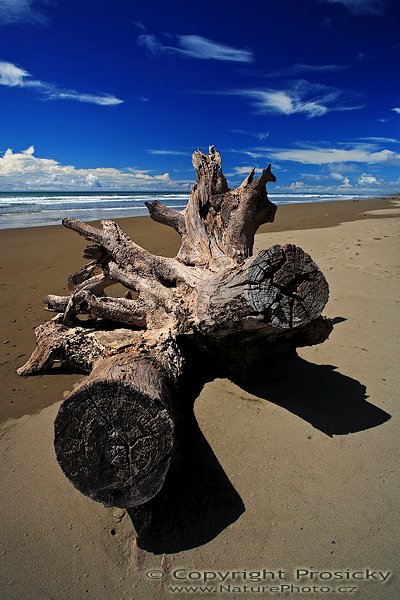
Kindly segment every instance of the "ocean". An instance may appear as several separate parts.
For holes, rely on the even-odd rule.
[[[180,211],[185,208],[190,192],[97,192],[0,192],[0,229],[5,229],[44,226],[59,224],[64,217],[71,217],[84,221],[139,216],[149,214],[143,202],[157,200],[162,204]],[[332,201],[365,198],[369,196],[353,195],[302,194],[298,193],[278,194],[268,193],[270,200],[277,204],[289,204]]]

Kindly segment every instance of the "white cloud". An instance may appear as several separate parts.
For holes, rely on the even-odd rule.
[[[22,151],[22,155],[23,154],[27,156],[33,156],[35,151],[35,149],[33,145]],[[8,154],[8,155],[12,155],[12,150],[10,149],[7,150]]]
[[[345,178],[342,174],[334,172],[331,172],[330,175],[331,178],[337,181],[343,181]]]
[[[308,117],[319,117],[333,111],[344,111],[357,110],[365,107],[360,105],[353,106],[349,106],[343,103],[346,99],[343,92],[339,89],[319,84],[311,83],[304,80],[295,81],[289,89],[263,89],[229,90],[222,93],[225,95],[239,95],[249,98],[259,113],[271,113],[283,115],[304,114]]]
[[[95,187],[106,189],[128,190],[155,189],[180,189],[188,183],[182,180],[172,180],[168,173],[157,174],[153,175],[147,170],[132,168],[119,169],[113,168],[80,168],[70,165],[62,165],[54,159],[35,157],[35,148],[31,146],[20,153],[15,153],[9,148],[0,159],[0,189],[12,190],[37,189],[83,190]]]
[[[321,173],[302,173],[301,176],[302,178],[313,181],[328,181],[332,180],[342,182],[346,179],[345,176],[338,172],[331,172],[327,174]]]
[[[342,163],[338,162],[333,165],[335,166],[330,168],[334,168],[336,173],[353,173],[357,171],[357,163]]]
[[[375,15],[379,15],[383,14],[384,10],[385,0],[322,0],[331,4],[341,4],[351,12],[357,15],[371,14]]]
[[[197,35],[181,35],[177,36],[177,46],[167,45],[160,41],[153,35],[146,33],[138,36],[137,41],[139,45],[145,47],[151,54],[170,53],[203,60],[213,60],[244,63],[248,63],[254,61],[254,56],[251,50],[235,48]]]
[[[303,189],[305,185],[303,181],[295,181],[297,182],[292,182],[289,187],[292,190],[296,190]]]
[[[263,157],[266,153],[261,153],[257,151],[254,151],[246,149],[240,149],[230,148],[228,149],[224,149],[223,152],[226,153],[240,154],[248,156],[251,158],[255,159]]]
[[[279,160],[299,162],[305,164],[316,164],[314,165],[352,162],[374,164],[380,163],[395,164],[400,164],[400,155],[390,150],[374,150],[368,147],[361,145],[356,146],[350,149],[334,148],[318,148],[270,150],[270,156],[275,159]]]
[[[330,178],[328,177],[330,176],[326,175],[313,173],[301,173],[301,177],[308,180],[315,181],[324,181]]]
[[[80,102],[89,103],[95,104],[103,106],[110,106],[117,105],[123,103],[123,101],[116,97],[108,94],[98,95],[89,94],[77,92],[72,90],[48,90],[47,94],[50,99],[59,100],[75,100]]]
[[[329,64],[325,65],[311,65],[298,63],[269,73],[264,76],[271,78],[291,77],[299,75],[306,73],[310,73],[331,72],[342,70],[349,67],[346,65]]]
[[[369,195],[398,194],[400,179],[394,180],[378,180],[377,184],[372,185],[367,183],[360,184],[357,177],[353,184],[348,177],[344,177],[343,181],[339,184],[330,185],[329,183],[325,184],[318,184],[312,183],[296,188],[291,184],[282,184],[274,185],[273,192],[281,194],[296,192],[300,195],[313,194],[325,194],[335,196],[342,194],[350,198],[360,194]]]
[[[359,138],[360,140],[364,140],[373,142],[382,143],[400,143],[400,140],[394,139],[396,138],[380,137],[376,137],[373,136],[369,137]]]
[[[2,61],[0,64],[0,85],[11,87],[32,88],[44,95],[47,99],[56,100],[75,100],[80,102],[89,103],[105,106],[120,105],[123,101],[113,95],[105,94],[98,95],[83,93],[73,90],[65,89],[61,88],[54,84],[32,79],[30,74],[23,69],[11,63]]]
[[[0,61],[0,85],[3,85],[11,87],[22,86],[24,85],[24,78],[29,77],[29,73],[13,64],[12,63]]]
[[[157,39],[154,35],[148,34],[142,34],[137,37],[137,44],[147,49],[150,53],[155,54],[160,53],[164,51],[167,51],[167,47],[163,47],[161,43]]]
[[[250,165],[252,166],[235,166],[234,169],[234,174],[237,175],[247,175],[251,172],[254,167],[254,165]],[[255,168],[255,172],[257,173],[261,173],[263,169],[259,168]]]
[[[91,187],[102,187],[101,181],[99,180],[97,176],[92,173],[88,173],[90,174],[86,176],[86,180],[87,184]]]
[[[364,173],[359,177],[358,182],[361,185],[375,185],[379,183],[377,178],[375,176],[368,174]]]
[[[0,25],[5,24],[6,25],[21,22],[28,22],[40,24],[45,24],[47,21],[46,17],[42,14],[38,8],[38,5],[45,4],[47,1],[39,0],[0,0]]]
[[[394,108],[390,109],[398,114],[400,114],[400,107],[394,107],[396,108]]]
[[[303,103],[302,102],[298,102],[285,91],[267,91],[258,93],[254,91],[252,95],[256,98],[257,103],[259,107],[267,112],[269,111],[274,112],[280,112],[289,115],[295,112],[307,112]],[[327,110],[321,107],[317,112],[321,111],[324,112]]]
[[[216,60],[248,63],[254,61],[253,53],[247,49],[239,49],[219,43],[197,35],[184,35],[179,37],[179,44],[183,52],[190,56],[195,58]]]

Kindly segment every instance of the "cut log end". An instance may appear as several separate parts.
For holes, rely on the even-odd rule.
[[[120,355],[102,361],[101,368],[95,369],[87,381],[69,395],[60,408],[55,423],[55,437],[54,442],[57,459],[66,476],[80,492],[108,506],[133,507],[148,501],[158,493],[164,482],[174,448],[174,424],[168,408],[168,390],[162,374],[150,361],[140,360],[129,365]]]
[[[248,258],[240,267],[215,274],[213,278],[209,278],[199,291],[196,308],[196,327],[199,332],[210,337],[210,342],[215,337],[219,338],[251,328],[254,332],[258,329],[263,330],[267,324],[281,330],[296,328],[307,324],[320,316],[329,296],[329,288],[326,279],[310,256],[301,249],[293,245],[282,246],[276,245],[266,250],[262,250],[255,258]]]

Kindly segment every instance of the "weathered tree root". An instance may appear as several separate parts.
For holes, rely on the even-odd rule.
[[[237,189],[230,190],[221,169],[221,155],[211,147],[208,155],[196,151],[192,157],[198,180],[192,187],[187,207],[179,213],[156,202],[145,203],[153,220],[174,228],[181,235],[181,245],[176,258],[156,256],[137,245],[112,221],[102,221],[102,229],[73,219],[64,219],[63,224],[91,242],[83,254],[91,261],[68,278],[70,296],[47,295],[44,301],[47,309],[60,314],[36,330],[37,346],[29,360],[17,372],[24,376],[50,369],[55,360],[67,362],[91,375],[70,394],[61,407],[55,424],[55,447],[58,461],[67,476],[81,492],[107,505],[139,506],[155,496],[161,489],[171,461],[176,454],[174,415],[174,394],[184,367],[180,341],[190,333],[195,342],[218,360],[222,368],[245,378],[254,376],[254,367],[273,353],[323,342],[332,330],[332,322],[320,316],[328,298],[328,283],[309,255],[294,245],[274,246],[252,257],[255,232],[262,223],[273,221],[277,207],[268,200],[266,183],[275,180],[269,165],[257,179],[254,168]],[[106,290],[116,283],[121,284],[128,290],[123,298],[108,297]],[[90,316],[91,321],[81,322],[80,315]]]

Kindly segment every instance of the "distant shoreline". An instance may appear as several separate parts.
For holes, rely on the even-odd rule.
[[[99,191],[78,192],[0,192],[0,230],[19,229],[38,227],[60,225],[62,218],[69,216],[87,222],[92,222],[104,219],[122,219],[148,216],[148,212],[145,206],[146,201],[157,201],[170,208],[180,211],[185,208],[189,196],[188,192],[143,192],[139,191],[131,192],[113,191],[104,192]],[[268,198],[280,207],[290,205],[300,206],[307,203],[313,205],[351,201],[363,202],[365,201],[390,200],[399,196],[393,195],[383,195],[376,197],[357,194],[308,194],[292,193],[282,194],[270,192]]]

